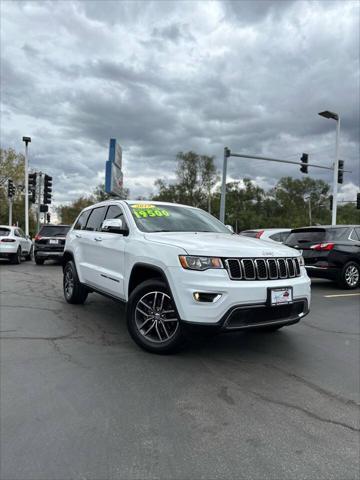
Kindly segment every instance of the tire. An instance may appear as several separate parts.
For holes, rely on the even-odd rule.
[[[25,256],[25,260],[27,261],[31,261],[33,256],[33,247],[31,247],[29,254]]]
[[[127,307],[127,325],[129,333],[132,338],[140,347],[149,352],[160,354],[167,354],[177,352],[184,343],[184,327],[179,318],[171,292],[163,281],[156,279],[150,279],[138,285],[130,295]]]
[[[43,265],[44,263],[44,259],[40,258],[38,258],[35,254],[35,261],[36,265]]]
[[[11,264],[20,264],[21,262],[21,247],[18,247],[18,249],[16,253],[11,256],[10,260]]]
[[[354,289],[360,286],[360,265],[355,262],[351,261],[344,265],[341,273],[339,278],[338,283],[341,288],[348,289]]]
[[[80,283],[74,262],[72,260],[67,262],[64,268],[63,273],[63,286],[64,296],[66,301],[71,304],[84,304],[88,295],[88,289]]]

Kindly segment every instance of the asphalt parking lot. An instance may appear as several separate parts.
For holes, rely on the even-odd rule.
[[[301,323],[272,334],[237,333],[208,338],[195,337],[179,355],[158,356],[143,352],[129,339],[124,320],[124,307],[95,294],[90,295],[84,307],[65,304],[62,293],[62,270],[58,265],[49,263],[41,267],[29,262],[13,265],[0,262],[1,366],[1,480],[141,479],[359,479],[359,340],[360,290],[353,292],[342,291],[328,281],[314,280],[312,311]]]

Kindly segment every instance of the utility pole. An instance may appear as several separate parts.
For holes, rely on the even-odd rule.
[[[22,139],[25,143],[25,234],[29,236],[29,207],[28,188],[28,145],[31,141],[31,137],[23,137]]]

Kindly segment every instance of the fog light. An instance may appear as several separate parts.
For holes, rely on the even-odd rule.
[[[211,303],[215,303],[221,296],[221,294],[217,293],[198,292],[194,292],[193,296],[196,301],[198,302]]]

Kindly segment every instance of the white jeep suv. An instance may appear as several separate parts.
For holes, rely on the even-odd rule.
[[[182,342],[189,324],[207,327],[222,331],[257,329],[275,330],[283,326],[296,323],[309,312],[310,298],[310,284],[301,255],[295,250],[282,245],[236,235],[211,215],[197,208],[169,203],[110,200],[88,207],[82,211],[67,235],[64,254],[63,281],[65,299],[70,303],[84,303],[89,292],[97,292],[127,303],[127,322],[129,333],[137,344],[149,351],[163,353],[175,350]]]

